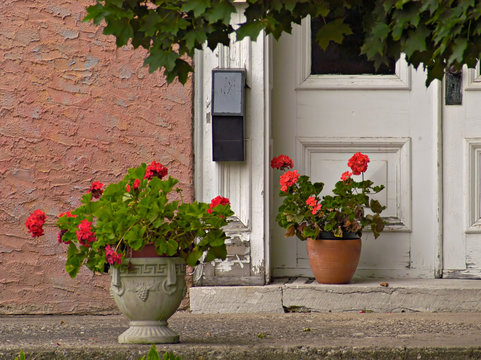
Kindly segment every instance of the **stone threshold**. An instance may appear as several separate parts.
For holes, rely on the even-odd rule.
[[[340,285],[331,285],[319,284],[312,279],[304,278],[293,278],[291,279],[278,279],[269,285],[259,286],[219,286],[191,287],[190,292],[190,308],[193,313],[204,314],[227,313],[272,313],[295,312],[378,312],[383,313],[406,312],[481,312],[481,280],[447,279],[419,279],[359,280],[350,284]]]

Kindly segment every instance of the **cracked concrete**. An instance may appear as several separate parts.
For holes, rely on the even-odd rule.
[[[383,313],[402,312],[481,312],[481,281],[474,280],[418,279],[398,280],[400,279],[365,280],[343,285],[329,285],[319,284],[309,279],[299,278],[279,280],[272,284],[263,286],[195,287],[191,289],[191,312],[196,313],[244,313],[248,312],[269,313],[279,313],[287,311],[304,312],[354,312],[367,311]]]

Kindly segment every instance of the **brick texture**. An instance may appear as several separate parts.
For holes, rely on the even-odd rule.
[[[98,180],[105,184],[120,179],[129,167],[156,160],[167,166],[171,175],[180,179],[186,201],[193,198],[192,114],[192,88],[190,82],[185,86],[175,83],[168,86],[160,73],[149,74],[148,69],[142,66],[145,51],[128,47],[116,49],[114,37],[102,35],[102,28],[81,21],[86,14],[85,7],[94,2],[83,0],[1,0],[0,5],[0,314],[23,313],[96,313],[117,311],[108,293],[109,277],[105,275],[94,275],[84,267],[75,280],[71,279],[64,270],[66,247],[58,244],[55,224],[58,215],[79,205],[81,195],[87,191],[91,181]],[[24,226],[27,217],[35,208],[47,212],[46,235],[37,240],[30,237]]]

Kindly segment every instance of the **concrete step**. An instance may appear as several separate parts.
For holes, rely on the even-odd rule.
[[[481,312],[481,280],[421,279],[361,280],[350,284],[340,285],[331,285],[319,284],[312,279],[300,278],[293,279],[280,279],[269,285],[263,286],[232,286],[210,287],[195,287],[190,290],[190,308],[193,313],[272,313],[295,312],[377,312],[383,313],[404,312]]]

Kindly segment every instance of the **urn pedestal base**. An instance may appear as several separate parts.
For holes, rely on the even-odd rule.
[[[121,343],[139,344],[166,343],[179,343],[179,335],[169,328],[166,321],[130,321],[128,329],[118,337],[118,342]]]

